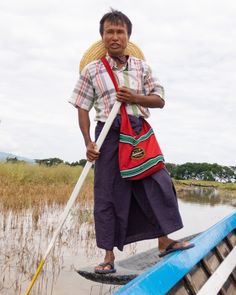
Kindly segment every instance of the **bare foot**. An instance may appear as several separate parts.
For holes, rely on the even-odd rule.
[[[191,243],[187,241],[177,241],[170,239],[166,236],[165,236],[158,238],[159,242],[159,257],[164,257],[164,256],[169,254],[178,250],[186,250],[194,247],[195,246],[194,243]]]
[[[159,250],[160,252],[164,252],[165,251],[167,247],[171,245],[171,248],[174,249],[179,249],[183,248],[183,249],[191,245],[191,243],[187,241],[174,241],[174,240],[167,237],[167,236],[165,237],[161,237],[158,239],[159,243]]]
[[[102,274],[107,274],[116,272],[116,269],[114,267],[114,263],[110,262],[104,263],[106,262],[102,263],[95,267],[95,273]]]
[[[114,262],[115,258],[113,251],[106,251],[106,255],[105,256],[104,261],[105,262],[101,263],[95,267],[95,272],[100,273],[106,273],[115,272],[114,266]]]

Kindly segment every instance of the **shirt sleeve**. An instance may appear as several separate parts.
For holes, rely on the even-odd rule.
[[[79,107],[85,110],[90,111],[94,103],[94,99],[95,95],[94,94],[94,90],[91,77],[90,78],[89,70],[86,66],[83,71],[82,71],[79,79],[76,84],[71,96],[68,101],[75,107]]]
[[[144,86],[145,94],[148,95],[156,95],[160,96],[163,100],[165,99],[164,88],[160,83],[158,79],[157,78],[153,76],[151,68],[146,64],[145,63],[144,72]]]

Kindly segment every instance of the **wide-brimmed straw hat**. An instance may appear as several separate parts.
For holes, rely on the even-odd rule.
[[[106,49],[102,40],[101,40],[99,41],[98,41],[88,48],[84,54],[80,62],[80,66],[79,67],[81,72],[86,65],[91,62],[99,59],[106,55],[107,50]],[[144,55],[140,48],[135,44],[134,43],[129,41],[126,49],[124,54],[136,57],[137,58],[144,60]]]

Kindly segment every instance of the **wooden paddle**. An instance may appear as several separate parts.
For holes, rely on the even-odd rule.
[[[59,224],[57,228],[54,233],[50,243],[47,248],[43,257],[40,262],[36,271],[25,294],[27,295],[31,293],[30,292],[43,266],[50,252],[54,245],[57,238],[61,231],[62,227],[66,220],[76,199],[85,180],[89,171],[93,164],[93,162],[90,162],[88,160],[78,180],[62,214],[61,215]],[[96,142],[97,148],[99,152],[100,149],[102,144],[106,137],[107,133],[108,133],[113,122],[120,108],[121,104],[120,102],[116,101],[110,113]]]

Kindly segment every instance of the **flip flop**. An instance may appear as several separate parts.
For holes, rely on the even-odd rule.
[[[116,269],[114,267],[114,263],[110,262],[105,262],[107,263],[103,262],[105,263],[101,263],[98,265],[104,268],[107,266],[110,266],[110,269],[95,269],[94,272],[98,274],[106,274],[115,273],[116,271]]]
[[[174,247],[174,245],[178,244],[176,243],[181,243],[181,241],[177,241],[179,240],[171,242],[166,248],[165,251],[161,252],[159,255],[159,257],[164,257],[164,256],[169,254],[178,250],[186,250],[194,247],[196,245],[193,243],[191,243],[186,246]]]

